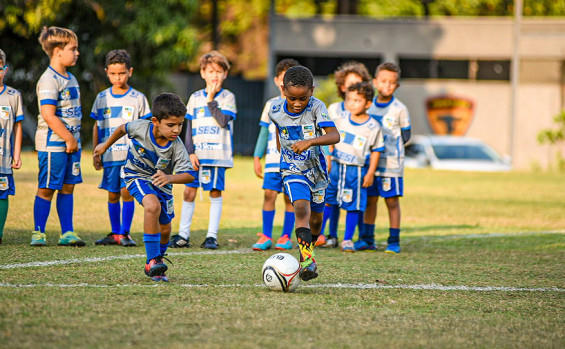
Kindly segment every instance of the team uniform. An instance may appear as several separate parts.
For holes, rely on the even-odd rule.
[[[160,224],[168,224],[174,216],[174,210],[172,190],[172,184],[168,184],[162,187],[153,186],[151,177],[159,170],[167,174],[174,174],[187,173],[193,170],[188,154],[184,145],[180,139],[176,139],[163,146],[157,144],[153,134],[153,124],[148,120],[140,119],[129,122],[124,126],[131,141],[126,162],[123,168],[125,183],[131,195],[141,204],[145,195],[154,194],[159,200],[161,204],[161,213],[159,219]]]
[[[367,193],[367,189],[362,187],[363,179],[367,172],[370,160],[371,152],[377,151],[380,152],[384,150],[384,143],[380,125],[375,119],[370,118],[362,124],[354,123],[350,117],[344,117],[336,120],[335,125],[339,129],[341,140],[335,147],[332,154],[334,159],[330,173],[330,183],[327,190],[326,202],[337,206],[348,211],[364,211],[366,207]]]
[[[301,113],[290,113],[287,108],[286,99],[282,99],[273,102],[268,115],[272,122],[276,125],[280,143],[281,154],[280,163],[280,169],[285,190],[292,202],[303,199],[311,202],[311,207],[314,212],[324,212],[325,191],[329,181],[325,157],[320,146],[311,147],[300,154],[296,154],[291,148],[292,144],[298,141],[315,138],[323,135],[322,127],[336,127],[329,117],[325,104],[315,97],[311,97],[309,103]]]
[[[22,98],[20,92],[8,86],[3,85],[0,91],[0,200],[8,199],[8,195],[15,195],[15,185],[13,177],[12,162],[14,138],[13,132],[15,124],[24,120],[24,116],[22,104]]]
[[[185,185],[194,188],[202,187],[204,191],[209,191],[213,189],[224,191],[225,187],[225,169],[233,167],[233,122],[236,118],[237,111],[235,97],[233,93],[225,89],[220,90],[214,98],[222,112],[230,117],[230,120],[225,128],[221,127],[211,113],[207,105],[207,93],[202,89],[192,94],[188,101],[186,118],[192,120],[192,139],[194,146],[194,153],[198,158],[201,165],[198,173],[191,173],[195,178],[194,182]]]
[[[265,174],[262,189],[268,189],[279,192],[279,193],[283,191],[283,185],[282,176],[280,172],[280,153],[277,148],[276,137],[276,126],[270,119],[268,113],[273,103],[274,102],[282,99],[279,97],[274,97],[266,102],[265,106],[262,113],[259,125],[268,129],[268,139],[265,156],[265,168],[264,170]]]
[[[98,143],[105,142],[116,129],[123,124],[141,118],[148,119],[152,116],[147,99],[144,94],[130,87],[128,91],[121,95],[112,94],[112,88],[110,87],[97,95],[92,108],[90,116],[96,120],[96,126],[98,129]],[[125,184],[121,176],[121,167],[125,164],[130,142],[128,138],[124,136],[111,146],[102,156],[102,162],[104,170],[102,181],[99,188],[115,193],[120,191]]]
[[[45,188],[57,190],[62,189],[63,184],[75,184],[82,183],[82,178],[80,164],[81,152],[80,131],[81,127],[82,111],[80,100],[80,89],[76,78],[68,71],[68,78],[60,74],[49,66],[38,81],[36,89],[40,111],[42,105],[52,105],[56,106],[55,114],[77,141],[79,150],[70,154],[66,153],[66,143],[48,125],[42,116],[38,114],[38,124],[35,139],[35,147],[38,152],[39,164],[39,188]]]
[[[330,117],[334,123],[338,120],[345,117],[349,117],[350,113],[345,107],[344,102],[345,101],[340,101],[342,102],[337,102],[333,103],[329,106],[328,107],[328,112]]]
[[[378,165],[374,184],[369,189],[368,196],[380,196],[385,198],[399,196],[403,196],[404,147],[404,143],[401,134],[403,130],[409,130],[411,126],[408,110],[404,104],[394,97],[387,103],[378,103],[375,97],[368,113],[378,121],[381,126],[384,138],[385,150],[381,155]]]

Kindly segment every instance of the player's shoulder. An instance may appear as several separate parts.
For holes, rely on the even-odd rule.
[[[149,127],[151,123],[151,120],[145,119],[143,119],[139,118],[141,119],[136,119],[127,123],[128,130],[129,129],[138,129],[142,128]]]
[[[205,97],[205,91],[203,88],[192,93],[193,94],[189,97],[192,98],[201,98]]]
[[[145,94],[140,91],[132,87],[131,88],[129,92],[130,96],[134,98],[145,98]]]
[[[398,109],[407,109],[406,105],[396,97],[395,96],[392,102],[392,106],[393,106]]]
[[[99,99],[101,99],[106,98],[106,97],[111,95],[110,92],[111,87],[109,87],[99,92],[96,98]]]
[[[5,89],[5,93],[10,96],[21,96],[21,93],[16,89],[6,85]]]
[[[220,95],[225,98],[226,98],[230,97],[235,98],[235,94],[229,90],[224,88],[221,89]]]
[[[379,123],[376,119],[374,115],[369,115],[369,119],[366,124],[365,124],[368,129],[373,130],[378,130],[381,128]]]

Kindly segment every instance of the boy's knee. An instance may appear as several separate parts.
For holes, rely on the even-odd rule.
[[[189,202],[193,202],[196,196],[196,188],[186,187],[184,191],[183,200]]]
[[[143,200],[143,205],[144,209],[147,214],[154,215],[158,216],[160,214],[161,210],[161,206],[159,200],[155,197],[151,198],[148,194]]]

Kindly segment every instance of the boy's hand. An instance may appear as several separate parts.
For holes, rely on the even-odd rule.
[[[198,171],[200,165],[198,157],[194,154],[189,154],[190,160],[193,167],[195,171]]]
[[[254,157],[254,170],[257,177],[262,179],[263,177],[264,179],[262,172],[262,166],[259,157]]]
[[[170,182],[169,176],[164,173],[160,170],[156,170],[158,171],[151,177],[152,179],[152,184],[158,187],[162,187],[165,185],[169,184]]]
[[[22,164],[21,159],[19,156],[17,157],[14,156],[12,165],[10,166],[14,169],[20,169]]]
[[[105,151],[105,143],[99,143],[95,148],[93,151],[93,157],[101,157],[101,156]]]
[[[93,165],[95,169],[97,171],[102,169],[103,167],[101,159],[102,158],[98,155],[94,155],[93,158]]]
[[[78,151],[78,142],[75,138],[74,135],[72,138],[65,142],[66,144],[66,153],[73,153]]]
[[[298,141],[293,144],[292,144],[291,148],[295,153],[300,154],[309,148],[310,148],[310,140],[301,140],[303,141]]]
[[[367,173],[364,177],[362,187],[365,188],[369,187],[373,184],[374,180],[374,172],[373,174]]]
[[[218,93],[221,89],[222,81],[217,81],[219,82],[214,83],[209,86],[206,87],[207,99],[207,103],[208,103],[212,102],[217,92]]]

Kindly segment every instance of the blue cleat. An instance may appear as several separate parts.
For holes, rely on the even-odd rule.
[[[308,281],[317,277],[318,277],[317,266],[316,262],[313,258],[309,258],[309,259],[301,263],[302,268],[301,269],[299,273],[299,277],[304,281]]]
[[[276,246],[275,244],[275,249],[278,250],[288,250],[292,249],[293,245],[292,241],[291,241],[287,235],[283,235],[282,237],[278,239]]]
[[[401,252],[400,244],[398,243],[392,243],[388,245],[385,251],[385,253],[397,254]]]
[[[360,251],[373,252],[377,249],[376,244],[369,244],[365,241],[361,240],[359,240],[354,243],[354,247],[355,251]]]
[[[272,246],[272,239],[265,235],[261,233],[256,234],[260,237],[258,241],[251,248],[255,251],[264,251],[270,249]]]

